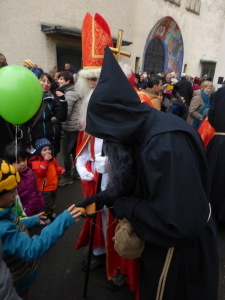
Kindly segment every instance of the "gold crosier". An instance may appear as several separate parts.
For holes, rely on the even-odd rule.
[[[111,50],[114,54],[117,61],[119,60],[120,55],[127,57],[130,57],[131,55],[131,53],[121,50],[122,42],[122,40],[123,30],[119,30],[118,32],[118,36],[117,41],[116,48],[110,47]]]

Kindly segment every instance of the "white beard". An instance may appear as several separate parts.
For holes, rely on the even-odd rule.
[[[83,97],[80,107],[79,122],[81,127],[80,130],[85,130],[86,124],[87,107],[91,96],[94,90],[89,88],[89,92]]]
[[[94,89],[90,89],[89,84],[88,78],[99,78],[101,70],[101,68],[97,68],[99,69],[94,69],[80,70],[78,74],[78,79],[76,83],[75,89],[78,96],[81,100],[80,111],[79,121],[81,128],[80,130],[84,130],[86,126],[86,122],[87,108],[89,101]]]

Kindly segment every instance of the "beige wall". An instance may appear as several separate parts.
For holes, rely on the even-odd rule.
[[[93,15],[97,12],[101,14],[107,21],[111,28],[113,36],[117,37],[118,28],[124,29],[124,40],[131,40],[131,23],[129,20],[132,13],[133,0],[123,0],[122,2],[118,0],[109,1],[101,0],[89,1],[91,0],[68,0],[64,1],[60,0],[1,0],[1,7],[0,32],[0,52],[4,53],[7,58],[9,64],[16,64],[21,65],[24,59],[29,58],[45,70],[49,69],[56,63],[55,59],[54,46],[55,43],[77,46],[77,41],[72,38],[65,39],[46,36],[41,30],[41,24],[52,25],[59,25],[73,29],[81,30],[83,18],[87,12]],[[123,5],[123,9],[120,9],[121,2]],[[125,12],[127,17],[123,16]]]
[[[225,79],[225,58],[224,60],[225,52],[225,25],[224,28],[220,45],[220,48],[218,57],[217,64],[214,77],[214,87],[215,85],[216,89],[222,86],[221,85],[220,83],[218,86],[217,81],[218,83],[218,77],[224,77],[224,81]]]
[[[186,72],[192,76],[200,76],[201,67],[200,64],[200,59],[211,60],[217,60],[218,53],[221,36],[224,24],[225,8],[225,0],[217,0],[215,5],[215,0],[202,0],[200,16],[186,10],[186,5],[188,0],[181,0],[181,5],[177,6],[167,1],[161,0],[143,0],[141,1],[135,0],[134,13],[134,24],[132,34],[132,39],[134,43],[131,50],[133,57],[139,56],[143,59],[143,52],[147,37],[152,28],[157,22],[157,21],[166,16],[170,16],[177,22],[182,34],[184,45],[184,64],[187,64]]]
[[[36,63],[46,71],[49,71],[52,66],[56,64],[55,44],[62,44],[76,46],[80,42],[72,38],[52,37],[47,37],[41,30],[41,24],[52,25],[59,25],[73,29],[81,30],[82,22],[87,11],[93,15],[97,12],[101,14],[107,21],[111,29],[113,37],[117,37],[118,28],[124,30],[124,40],[133,41],[132,46],[122,48],[132,53],[131,58],[126,60],[134,69],[135,65],[135,58],[140,56],[140,66],[142,66],[143,60],[143,53],[147,37],[152,28],[158,20],[166,16],[171,16],[177,23],[180,28],[183,37],[184,45],[184,63],[187,64],[187,73],[193,76],[200,75],[201,67],[199,63],[200,59],[217,60],[222,32],[224,26],[225,6],[225,0],[217,0],[215,5],[215,0],[202,0],[201,11],[199,16],[186,10],[185,6],[188,0],[181,0],[181,6],[177,6],[167,1],[161,0],[109,0],[68,0],[64,1],[60,0],[1,0],[1,7],[0,32],[0,51],[6,55],[9,64],[16,64],[21,65],[24,58],[29,58]]]

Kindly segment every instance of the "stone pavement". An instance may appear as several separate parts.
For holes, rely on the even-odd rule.
[[[83,300],[83,290],[85,274],[82,270],[81,265],[82,261],[87,257],[88,248],[84,248],[79,250],[75,250],[74,246],[84,221],[81,217],[80,221],[69,228],[61,240],[47,253],[43,257],[38,268],[38,275],[32,287],[32,300]],[[107,289],[107,281],[105,269],[105,266],[101,266],[100,268],[90,273],[90,277],[87,298],[89,300],[135,300],[134,293],[130,291],[127,285],[115,292],[111,291]],[[56,213],[59,214],[69,207],[73,203],[79,203],[83,198],[79,179],[75,180],[73,184],[58,188]],[[219,294],[218,300],[225,300],[225,230],[218,233],[218,241],[220,261],[220,271]],[[40,229],[36,229],[31,232],[31,234],[36,234],[40,232]]]

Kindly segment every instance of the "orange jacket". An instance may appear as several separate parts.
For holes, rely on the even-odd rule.
[[[145,92],[145,90],[141,90],[141,91],[135,87],[134,88],[138,95],[142,103],[143,102],[144,102],[148,104],[152,107],[154,107],[153,103],[151,102],[151,98],[148,93]]]
[[[43,192],[56,190],[58,185],[58,175],[60,175],[64,169],[60,167],[56,159],[55,158],[51,161],[47,161],[43,160],[43,158],[39,156],[35,156],[30,159],[29,162],[33,171],[36,173],[36,177],[38,185],[41,191]]]

